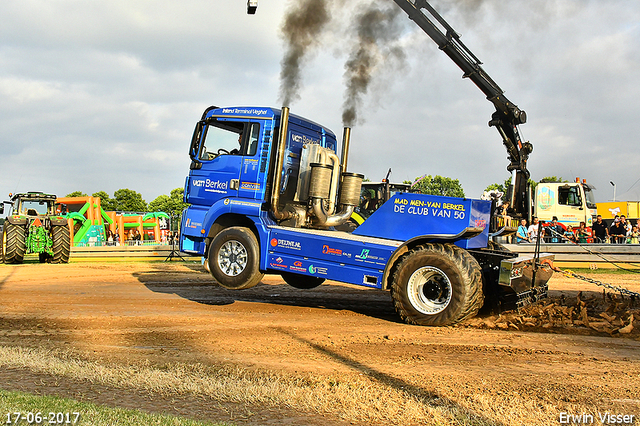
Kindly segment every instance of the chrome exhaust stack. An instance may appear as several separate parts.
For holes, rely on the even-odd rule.
[[[274,169],[274,177],[271,198],[271,208],[273,217],[277,220],[291,219],[292,215],[291,211],[279,211],[280,192],[282,183],[282,175],[288,131],[289,113],[289,107],[282,107],[279,132],[276,162]]]

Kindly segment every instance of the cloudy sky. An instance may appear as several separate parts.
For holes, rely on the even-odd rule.
[[[260,0],[257,15],[247,15],[245,0],[2,0],[0,8],[0,198],[11,192],[40,190],[61,195],[77,190],[89,193],[129,188],[140,192],[147,201],[183,185],[189,166],[187,150],[195,123],[207,106],[280,106],[280,64],[284,50],[281,25],[289,4],[286,0]],[[528,123],[520,127],[523,136],[535,146],[528,165],[535,180],[553,175],[572,180],[577,175],[596,185],[598,202],[612,199],[615,181],[618,199],[640,200],[640,79],[640,2],[625,0],[536,0],[503,2],[484,0],[433,1],[510,99],[528,113]],[[383,60],[358,111],[359,122],[353,128],[349,169],[379,181],[391,167],[393,181],[411,180],[425,173],[459,179],[468,197],[479,197],[487,185],[508,179],[506,153],[496,130],[486,125],[494,108],[471,82],[461,79],[461,72],[416,25],[402,16],[402,31],[394,43],[403,50],[404,60]],[[341,134],[344,94],[344,64],[354,44],[353,17],[362,6],[357,0],[335,0],[329,25],[311,46],[305,61],[298,98],[290,104],[292,112],[310,118]]]

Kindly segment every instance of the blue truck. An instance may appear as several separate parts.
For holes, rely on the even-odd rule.
[[[526,114],[504,96],[502,91],[481,67],[480,62],[460,40],[458,33],[424,0],[394,0],[439,46],[483,92],[496,109],[488,124],[497,129],[507,150],[512,183],[507,196],[511,207],[499,222],[495,202],[399,192],[393,195],[352,232],[340,231],[359,205],[363,175],[347,171],[351,128],[344,128],[339,159],[337,137],[331,130],[310,120],[291,114],[288,107],[211,107],[205,110],[194,131],[189,150],[191,165],[185,185],[184,201],[191,205],[182,214],[180,245],[181,252],[203,257],[205,267],[220,285],[229,289],[246,289],[257,285],[265,274],[278,274],[291,286],[302,289],[316,288],[327,279],[390,291],[396,311],[405,322],[418,325],[450,325],[476,315],[480,309],[509,309],[527,304],[547,296],[547,282],[551,276],[553,256],[536,253],[533,257],[520,257],[495,243],[489,238],[514,232],[513,222],[530,214],[527,161],[533,147],[520,139],[518,125],[526,122]],[[257,0],[248,4],[257,7]]]
[[[185,185],[184,200],[191,205],[182,213],[180,251],[205,258],[205,266],[221,286],[231,289],[247,289],[259,283],[265,274],[279,274],[291,286],[304,289],[316,288],[327,279],[369,287],[390,290],[395,308],[405,322],[422,325],[448,325],[475,315],[483,305],[506,308],[531,302],[546,295],[546,283],[551,274],[549,257],[523,258],[489,243],[492,203],[488,201],[407,193],[395,194],[352,233],[334,230],[348,220],[359,201],[362,175],[346,171],[351,129],[344,129],[341,158],[336,155],[338,142],[335,134],[326,127],[290,113],[288,108],[246,107],[209,107],[196,126],[189,150],[191,165]]]

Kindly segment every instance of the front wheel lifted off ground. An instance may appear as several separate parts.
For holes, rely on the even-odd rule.
[[[218,283],[224,288],[237,290],[250,288],[258,284],[262,279],[264,275],[259,269],[259,247],[257,239],[251,230],[243,227],[229,227],[218,233],[211,243],[208,254],[209,269]]]
[[[425,244],[415,248],[402,257],[393,276],[391,292],[396,311],[405,322],[416,325],[440,326],[453,324],[476,315],[483,304],[482,280],[480,267],[477,261],[466,251],[452,244]]]

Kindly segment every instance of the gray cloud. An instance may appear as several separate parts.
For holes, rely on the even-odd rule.
[[[262,2],[255,16],[247,16],[243,2],[197,1],[84,2],[31,0],[26,2],[0,1],[0,153],[0,198],[12,191],[44,190],[62,195],[77,189],[88,193],[130,188],[142,193],[147,201],[183,185],[189,163],[186,151],[195,123],[208,105],[279,105],[279,72],[283,49],[278,33],[286,8],[283,0]],[[599,202],[612,198],[611,180],[617,183],[617,198],[640,199],[637,114],[640,110],[640,90],[635,77],[640,66],[640,3],[617,0],[606,2],[568,0],[560,2],[535,0],[496,7],[485,1],[473,14],[456,4],[440,10],[511,99],[528,112],[529,120],[520,130],[535,146],[529,165],[534,179],[556,174],[570,180],[576,174],[597,185]],[[353,130],[350,169],[379,180],[391,166],[394,180],[412,179],[426,173],[459,178],[468,196],[477,197],[488,184],[508,178],[506,154],[496,131],[486,125],[493,108],[471,82],[462,80],[460,70],[407,19],[397,41],[406,53],[406,68],[373,79],[357,113],[367,122]],[[292,111],[340,131],[344,98],[344,65],[350,51],[346,33],[328,25],[327,34],[303,70],[304,82]],[[350,16],[337,16],[341,22],[352,22]]]

